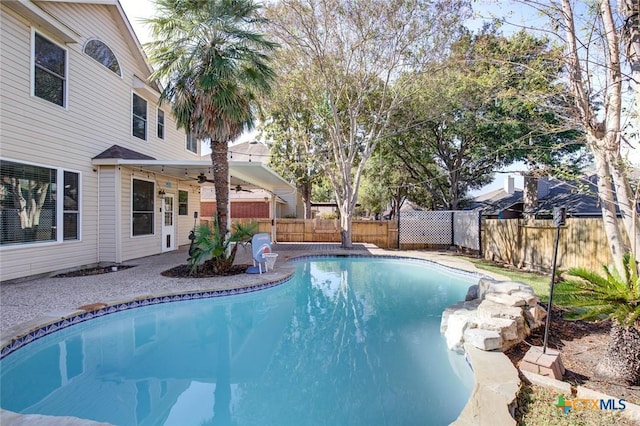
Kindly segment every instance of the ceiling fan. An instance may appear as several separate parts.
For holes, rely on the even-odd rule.
[[[237,192],[243,191],[246,192],[252,193],[253,191],[246,189],[244,189],[240,186],[242,185],[237,184],[239,185],[236,185],[235,190]]]
[[[208,179],[204,173],[200,173],[197,178],[197,180],[199,184],[207,183],[214,183],[214,180],[210,179]],[[252,193],[253,191],[247,189],[241,188],[243,187],[239,184],[233,188],[231,189],[235,189],[236,192],[242,192],[240,191]]]
[[[205,175],[204,173],[200,173],[197,177],[197,180],[199,184],[202,184],[207,182],[211,183],[215,183],[214,182],[212,179],[208,179]]]

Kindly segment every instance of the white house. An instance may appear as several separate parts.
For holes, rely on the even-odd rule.
[[[200,159],[200,144],[177,128],[168,104],[158,104],[160,87],[147,81],[152,70],[118,0],[75,1],[71,0],[1,0],[0,5],[0,194],[0,281],[9,280],[101,263],[118,263],[171,250],[189,242],[188,234],[194,223],[194,213],[200,208],[198,175],[208,171],[211,162]],[[273,191],[291,190],[291,186],[262,164],[233,161],[230,165],[231,185],[236,178]]]

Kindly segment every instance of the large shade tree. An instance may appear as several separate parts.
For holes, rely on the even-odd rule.
[[[469,190],[478,189],[491,182],[494,172],[517,160],[526,161],[531,168],[566,171],[579,165],[583,143],[580,132],[573,128],[574,123],[565,119],[562,106],[566,103],[566,87],[558,81],[562,67],[562,51],[550,43],[548,39],[536,37],[523,31],[508,37],[501,35],[495,27],[487,26],[477,34],[467,33],[455,42],[446,58],[431,65],[430,72],[408,75],[414,95],[411,103],[407,103],[394,121],[396,129],[396,154],[416,179],[432,192],[440,208],[459,210]]]
[[[270,64],[270,54],[278,45],[268,40],[256,27],[265,21],[261,15],[261,5],[251,0],[155,0],[156,16],[146,21],[151,28],[154,41],[146,45],[150,60],[155,69],[151,79],[159,79],[164,86],[160,99],[170,101],[178,126],[197,138],[210,141],[213,177],[216,197],[217,219],[221,234],[225,235],[228,229],[229,169],[227,154],[228,143],[253,126],[259,96],[269,91],[276,77]]]
[[[388,127],[394,111],[411,96],[397,86],[399,74],[411,70],[421,69],[425,62],[446,50],[447,43],[459,29],[459,22],[466,17],[468,2],[464,0],[401,0],[390,2],[386,0],[370,0],[359,2],[340,0],[282,0],[269,7],[270,30],[290,57],[298,70],[303,70],[306,77],[302,84],[292,88],[312,108],[314,127],[322,132],[322,137],[312,140],[307,150],[330,180],[340,213],[342,246],[351,247],[351,220],[355,210],[361,178],[365,166]],[[285,83],[287,75],[281,75]]]

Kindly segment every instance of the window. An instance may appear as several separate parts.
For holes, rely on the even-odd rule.
[[[157,113],[157,137],[161,139],[164,139],[164,126],[165,128],[164,117],[165,119],[164,111],[158,108]]]
[[[80,177],[78,173],[60,169],[24,164],[0,159],[0,246],[45,242],[55,242],[59,240],[76,240],[80,238],[79,224],[80,210]],[[63,182],[63,197],[59,197],[58,182]],[[61,232],[57,232],[59,223],[63,224]]]
[[[132,219],[132,236],[149,235],[153,234],[154,226],[154,182],[148,181],[133,179]]]
[[[186,149],[189,151],[197,154],[198,150],[197,149],[197,139],[192,133],[188,133],[186,139]]]
[[[65,107],[66,77],[66,50],[55,44],[37,33],[34,33],[34,79],[33,94],[36,96],[58,105]]]
[[[178,193],[178,214],[181,215],[188,215],[188,191],[179,190]]]
[[[63,210],[63,240],[76,240],[79,236],[79,174],[67,171],[64,171],[64,187]]]
[[[120,66],[112,50],[105,44],[101,40],[94,39],[87,42],[84,48],[84,53],[86,54],[107,68],[119,76],[121,76]]]
[[[141,97],[133,93],[132,109],[133,115],[133,128],[132,130],[133,136],[137,137],[141,139],[146,140],[147,117],[147,101]]]

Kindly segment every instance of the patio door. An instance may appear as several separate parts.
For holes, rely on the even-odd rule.
[[[162,220],[162,252],[170,251],[175,249],[175,223],[174,218],[175,214],[174,209],[174,196],[171,194],[166,194],[163,199],[162,204],[163,219]]]

